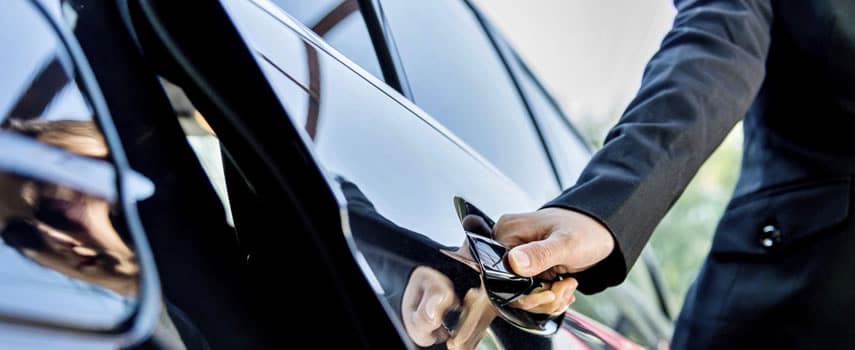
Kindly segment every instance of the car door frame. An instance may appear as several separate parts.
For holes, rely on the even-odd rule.
[[[574,185],[561,179],[558,164],[559,160],[555,157],[556,152],[550,148],[543,130],[544,124],[532,109],[530,100],[519,81],[519,74],[530,74],[538,88],[542,90],[548,101],[559,113],[564,124],[592,156],[594,148],[573,124],[558,103],[532,72],[528,66],[510,46],[477,6],[470,0],[458,0],[463,2],[472,12],[500,58],[528,114],[528,119],[537,132],[540,144],[548,158],[557,182],[563,190]],[[376,51],[377,56],[384,70],[384,78],[388,84],[410,99],[413,98],[391,28],[379,0],[358,0]],[[646,253],[643,262],[649,269],[652,282],[656,290],[658,306],[661,312],[670,320],[674,315],[671,298],[664,284],[661,271],[656,263],[656,257]],[[385,74],[387,70],[394,71],[395,74]],[[516,72],[516,69],[524,69],[525,73]],[[512,64],[511,60],[516,60],[518,65]]]
[[[128,0],[131,11],[145,21],[144,25],[158,38],[160,47],[143,44],[142,50],[155,56],[165,71],[173,72],[178,79],[187,85],[182,86],[214,129],[226,147],[237,147],[228,151],[241,155],[238,164],[247,177],[258,179],[281,200],[279,206],[292,209],[301,226],[291,233],[301,235],[310,244],[300,247],[300,256],[310,256],[305,263],[321,272],[318,280],[331,283],[317,294],[331,297],[329,304],[342,305],[342,310],[330,310],[326,305],[316,305],[315,312],[327,316],[340,315],[344,321],[332,317],[330,324],[353,331],[335,335],[341,340],[362,348],[400,348],[408,346],[400,337],[402,326],[394,322],[389,309],[376,297],[379,286],[372,278],[373,274],[360,255],[348,230],[347,207],[343,194],[334,179],[327,174],[315,160],[309,136],[293,123],[255,60],[250,47],[243,41],[241,32],[221,2],[173,2],[169,0]],[[283,23],[309,42],[318,40],[305,30],[292,23]],[[269,234],[260,245],[282,246],[284,238]],[[181,20],[183,14],[198,13],[197,20],[190,24]],[[216,44],[206,39],[213,31],[217,37]],[[306,281],[306,285],[294,287],[307,288],[319,281]],[[247,115],[264,115],[258,118],[241,118]],[[262,321],[274,326],[274,319]],[[217,60],[202,59],[217,55]],[[315,324],[306,324],[307,328],[316,328]],[[330,232],[343,232],[332,236]],[[286,300],[270,300],[278,303]]]
[[[393,31],[390,27],[380,0],[358,0],[375,48],[376,53],[382,67],[389,65],[393,67],[387,69],[397,73],[393,75],[385,75],[386,68],[384,68],[384,77],[387,83],[410,100],[414,99],[404,68],[404,64],[398,51]],[[546,145],[546,141],[540,124],[536,122],[533,111],[521,88],[520,84],[509,63],[508,58],[501,42],[489,22],[477,7],[469,0],[457,0],[463,2],[476,18],[478,24],[490,42],[513,86],[527,114],[527,119],[536,132],[538,141],[546,156],[554,178],[561,187],[567,184],[562,184],[552,151]]]

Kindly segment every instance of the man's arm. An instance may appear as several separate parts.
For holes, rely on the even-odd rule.
[[[590,262],[594,266],[564,266],[562,270],[571,271],[587,270],[576,275],[580,291],[594,293],[622,282],[658,223],[683,191],[698,169],[750,107],[764,79],[766,58],[771,38],[772,7],[771,0],[675,0],[678,11],[673,28],[666,36],[661,47],[646,67],[640,90],[618,123],[609,133],[602,149],[597,152],[574,186],[544,207],[562,208],[585,214],[612,232],[614,247],[605,259]],[[580,239],[563,239],[574,244],[566,255],[585,255],[587,241]],[[511,228],[497,227],[497,237],[518,236]],[[545,234],[539,239],[548,240],[552,234]],[[526,252],[526,244],[516,248]]]

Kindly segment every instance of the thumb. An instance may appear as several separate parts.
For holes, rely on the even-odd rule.
[[[512,249],[509,254],[509,262],[513,270],[519,275],[529,277],[537,275],[557,265],[561,265],[564,263],[563,258],[568,247],[564,246],[562,241],[553,237],[520,245]]]

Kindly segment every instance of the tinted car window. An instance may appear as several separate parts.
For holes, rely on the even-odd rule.
[[[554,174],[534,126],[505,66],[492,43],[470,8],[460,0],[413,1],[401,0],[383,0],[383,9],[393,33],[412,92],[414,102],[480,153],[539,200],[547,200],[555,195],[558,188]]]
[[[533,114],[540,125],[546,143],[553,157],[563,187],[569,187],[573,185],[590,158],[592,153],[582,139],[571,129],[568,121],[535,78],[528,69],[524,68],[521,62],[515,62],[520,69],[519,79],[520,85],[526,96]]]
[[[383,78],[381,69],[369,33],[358,4],[357,0],[315,0],[309,1],[273,0],[276,4],[324,39],[332,46],[363,68],[377,77]]]
[[[4,77],[0,82],[0,221],[0,277],[0,317],[95,330],[111,330],[123,324],[134,311],[138,302],[141,267],[117,200],[116,172],[103,134],[94,120],[90,102],[77,81],[77,74],[70,55],[50,25],[30,3],[25,1],[2,1],[0,7],[0,44],[5,49],[0,61]],[[132,174],[128,188],[139,198],[147,197],[153,190],[151,183],[138,174]]]

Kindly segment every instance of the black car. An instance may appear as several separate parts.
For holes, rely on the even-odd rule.
[[[5,348],[275,348],[308,341],[323,347],[338,343],[358,348],[442,347],[519,348],[626,348],[664,345],[670,333],[670,308],[653,256],[649,252],[624,284],[596,296],[580,297],[565,315],[533,315],[513,308],[512,301],[541,282],[513,275],[500,266],[504,247],[491,243],[491,221],[504,213],[533,210],[574,182],[591,151],[532,73],[475,8],[465,0],[266,1],[260,0],[187,1],[145,0],[11,0],[0,3],[0,40],[4,78],[0,83],[0,227],[2,271],[8,278],[0,289],[0,343]]]

